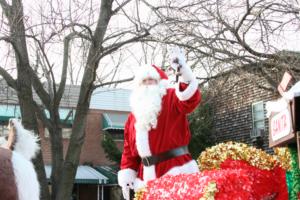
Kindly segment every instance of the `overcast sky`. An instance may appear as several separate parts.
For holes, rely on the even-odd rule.
[[[50,20],[55,18],[51,18],[50,13],[58,13],[62,16],[69,19],[75,17],[79,22],[93,24],[98,17],[99,1],[93,0],[93,6],[90,6],[90,0],[82,0],[75,4],[72,0],[64,1],[52,0],[53,5],[52,9],[45,0],[41,1],[37,0],[23,0],[26,24],[40,24],[42,18],[40,14],[42,12],[44,16]],[[144,62],[160,65],[162,61],[162,48],[158,45],[154,50],[149,47],[148,48],[139,44],[131,44],[128,49],[123,48],[122,51],[116,53],[112,56],[114,57],[108,56],[100,62],[101,66],[99,70],[99,75],[104,76],[111,73],[110,67],[117,64],[121,57],[122,60],[119,71],[116,77],[118,79],[132,77],[137,67]],[[273,43],[278,49],[283,50],[300,51],[300,43],[299,24],[295,24],[280,37],[272,40]],[[47,46],[47,51],[51,64],[53,64],[55,74],[59,77],[61,69],[63,47],[61,42],[53,42]],[[82,59],[83,53],[80,48],[76,47],[76,41],[71,48],[71,52],[72,60],[70,64],[74,67],[74,77],[79,76],[77,81],[80,81],[83,70],[82,66],[85,62]],[[1,41],[1,50],[0,65],[12,70],[10,71],[13,75],[14,61],[9,60],[7,55],[8,49],[8,45]],[[125,28],[130,23],[124,15],[119,15],[112,18],[109,31],[113,32],[115,30]],[[143,20],[150,21],[153,17],[149,9],[144,6],[140,6],[140,16]],[[125,7],[128,14],[136,17],[136,8],[134,2]],[[55,26],[44,26],[48,28],[42,31],[47,35],[51,34],[52,30],[55,30]],[[32,51],[33,42],[28,43],[31,58],[36,56],[36,52]],[[42,28],[37,26],[36,30],[40,33]],[[71,17],[69,14],[70,8],[74,13]],[[231,3],[235,3],[236,0],[226,0]],[[37,61],[35,58],[31,60],[32,64]],[[152,3],[160,1],[148,1]],[[235,13],[232,10],[229,14]],[[4,28],[2,26],[1,31],[3,32]],[[145,53],[147,54],[147,58],[144,57]],[[254,41],[252,45],[256,45]],[[87,13],[94,13],[91,15]]]

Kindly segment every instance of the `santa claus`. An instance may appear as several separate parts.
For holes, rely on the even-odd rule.
[[[135,88],[132,92],[130,101],[132,110],[126,122],[124,133],[124,148],[121,163],[121,169],[118,173],[118,180],[119,184],[122,188],[124,198],[129,200],[129,189],[136,190],[144,186],[149,181],[160,177],[167,174],[176,175],[182,173],[194,173],[199,171],[197,164],[192,158],[188,151],[187,147],[191,137],[187,115],[195,109],[201,100],[201,95],[198,89],[198,83],[189,66],[186,65],[184,54],[179,52],[173,56],[171,66],[175,69],[179,69],[180,80],[173,88],[168,87],[168,82],[166,74],[154,65],[142,67],[135,77]]]
[[[24,128],[21,123],[18,119],[11,119],[9,123],[9,131],[8,138],[0,137],[0,200],[39,200],[40,192],[39,181],[38,183],[37,175],[32,164],[31,159],[34,158],[39,149],[38,138],[31,132],[25,129]]]

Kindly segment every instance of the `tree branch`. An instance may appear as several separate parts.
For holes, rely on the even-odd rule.
[[[141,40],[141,39],[146,37],[150,35],[150,34],[148,30],[145,30],[145,33],[141,35],[139,35],[130,39],[117,43],[111,45],[107,47],[103,48],[103,52],[99,57],[98,59],[100,59],[100,58],[105,56],[117,50],[124,45],[134,42],[137,42]]]
[[[49,108],[50,110],[50,105],[51,101],[50,97],[46,90],[44,89],[43,85],[35,72],[30,66],[28,69],[28,70],[31,76],[33,82],[32,83],[33,87],[41,100],[48,110]]]
[[[222,18],[222,17],[219,12],[219,10],[217,10],[217,17],[216,17],[218,21],[222,23],[233,35],[238,41],[241,46],[247,51],[252,54],[259,57],[268,58],[274,58],[274,54],[270,54],[258,52],[251,48],[240,36],[238,32],[238,30],[231,26],[226,22]],[[213,16],[214,16],[214,13],[210,12],[212,11],[207,11]]]
[[[101,1],[100,12],[97,23],[96,29],[93,36],[93,44],[96,48],[97,47],[102,44],[103,39],[106,32],[109,21],[112,15],[112,0],[107,0],[105,1]]]
[[[126,0],[128,1],[124,1],[121,5],[120,3],[119,6],[115,9],[112,11],[112,15],[115,15],[118,11],[119,13],[119,9],[120,10],[132,0]]]
[[[56,87],[55,78],[52,70],[53,66],[51,65],[47,55],[44,49],[44,47],[41,42],[41,41],[37,39],[34,35],[27,35],[25,36],[33,39],[33,40],[37,42],[38,45],[40,50],[41,50],[42,54],[46,61],[52,80],[47,80],[50,81],[51,81],[54,94],[55,97],[56,91]],[[49,98],[51,98],[50,96],[49,94]]]
[[[7,18],[10,18],[12,11],[11,9],[13,8],[5,1],[7,0],[0,0],[0,4],[2,8],[3,12],[4,11]]]
[[[92,30],[86,25],[84,24],[76,23],[72,23],[70,24],[69,24],[65,27],[72,27],[76,26],[84,28],[88,32],[89,36],[87,36],[78,32],[73,29],[73,31],[77,33],[77,35],[87,40],[91,41],[93,36]]]
[[[57,104],[58,105],[63,95],[63,94],[65,87],[67,75],[68,58],[69,58],[68,54],[69,50],[69,43],[72,38],[74,34],[69,34],[64,40],[64,44],[63,61],[62,72],[61,79],[58,91],[57,92],[55,99],[55,104]]]
[[[131,81],[135,78],[133,77],[125,79],[123,79],[121,80],[108,82],[100,84],[94,86],[93,89],[94,89],[108,85],[117,84]]]
[[[52,126],[51,122],[49,120],[46,115],[44,111],[44,108],[36,103],[34,100],[33,103],[35,111],[36,112],[39,119],[42,120],[43,124],[47,127],[48,127],[48,128]]]
[[[4,78],[8,85],[17,91],[18,87],[17,89],[17,84],[16,80],[14,80],[12,76],[8,73],[7,72],[4,68],[0,67],[0,75]]]

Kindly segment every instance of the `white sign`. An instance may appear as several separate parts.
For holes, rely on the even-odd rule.
[[[286,136],[291,132],[292,126],[291,115],[288,109],[284,109],[284,110],[280,112],[273,116],[270,123],[271,127],[271,132],[272,140],[275,141],[280,139]]]

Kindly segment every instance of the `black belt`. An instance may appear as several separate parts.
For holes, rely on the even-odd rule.
[[[149,166],[154,165],[160,162],[168,160],[172,158],[187,154],[189,154],[188,147],[186,146],[183,146],[176,148],[159,154],[146,157],[142,157],[141,160],[144,166]]]

